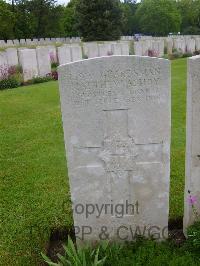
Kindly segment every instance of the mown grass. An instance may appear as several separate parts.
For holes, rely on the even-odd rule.
[[[0,247],[0,265],[41,265],[41,259],[40,252],[45,250],[46,245],[49,239],[49,234],[51,229],[66,226],[71,227],[72,223],[71,208],[65,156],[58,88],[57,82],[50,82],[39,84],[0,92],[0,179],[1,195],[0,200],[1,204]],[[170,213],[170,218],[176,218],[183,215],[184,162],[185,146],[185,124],[186,60],[182,59],[180,60],[172,61],[172,147],[171,180]],[[128,262],[128,252],[125,260]]]

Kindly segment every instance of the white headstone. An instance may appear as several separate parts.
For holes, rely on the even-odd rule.
[[[185,191],[185,200],[184,223],[184,230],[195,221],[195,214],[192,206],[190,202],[190,197],[196,198],[196,202],[194,199],[194,205],[198,213],[200,213],[200,135],[200,93],[200,56],[195,56],[188,59],[188,80],[187,103],[187,116],[186,153],[186,168]]]
[[[18,39],[14,39],[16,40],[13,40],[14,45],[18,46],[20,43]]]
[[[14,44],[12,40],[7,40],[7,46],[13,46]]]
[[[200,52],[200,38],[196,38],[195,40],[196,44],[195,46],[195,50]]]
[[[109,240],[134,240],[130,228],[135,232],[137,226],[148,237],[156,232],[160,234],[160,238],[167,237],[169,201],[170,153],[170,88],[171,84],[170,75],[170,64],[168,60],[145,57],[125,56],[113,56],[86,60],[69,64],[59,67],[59,79],[66,150],[73,208],[74,221],[77,241],[96,241],[101,240],[101,233],[105,229]],[[82,235],[85,226],[88,234]],[[89,205],[89,212],[85,211]]]
[[[60,47],[58,47],[58,60],[60,65],[72,62],[71,55],[71,53],[70,46],[64,45]]]
[[[104,56],[108,56],[112,55],[112,43],[103,43],[105,44],[100,44],[98,45],[99,51],[99,55],[100,57]]]
[[[174,47],[176,50],[181,52],[184,53],[186,52],[186,44],[185,39],[181,39],[177,38],[179,39],[174,39]]]
[[[115,55],[122,55],[122,48],[120,43],[115,43],[117,44],[112,44],[111,48],[112,50],[112,54]]]
[[[126,42],[125,42],[121,43],[122,56],[123,55],[129,55],[129,44]]]
[[[51,74],[51,63],[49,53],[48,47],[37,47],[36,49],[37,57],[38,67],[39,75],[40,77],[44,77],[48,75],[50,72]]]
[[[187,52],[194,54],[193,53],[195,52],[195,48],[196,42],[195,44],[195,39],[191,38],[187,39],[186,40],[186,48]]]
[[[84,43],[83,46],[84,53],[88,58],[92,58],[100,56],[99,55],[98,48],[98,44],[96,42],[92,42],[90,43]]]
[[[6,45],[5,41],[4,40],[0,40],[0,47],[5,47]]]
[[[24,39],[20,39],[20,45],[22,45],[26,44],[26,40]]]
[[[36,54],[36,50],[34,49],[21,49],[19,50],[21,65],[22,65],[23,73],[24,80],[25,82],[34,78],[38,76],[38,68]]]
[[[82,60],[82,50],[80,46],[78,45],[74,45],[72,46],[71,47],[71,58],[73,62],[77,61]]]
[[[140,41],[136,41],[135,43],[134,41],[134,54],[138,56],[142,56],[143,55],[143,51],[141,42]]]
[[[8,76],[8,67],[9,69],[8,64],[6,53],[6,52],[0,52],[0,79],[5,78],[9,77]]]
[[[48,45],[47,47],[49,52],[49,55],[51,63],[57,63],[58,61],[56,49],[56,47],[52,45]]]
[[[9,67],[10,66],[17,66],[19,64],[18,60],[18,56],[17,49],[15,48],[7,48],[6,51],[7,59]]]

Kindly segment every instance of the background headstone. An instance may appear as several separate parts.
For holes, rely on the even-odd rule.
[[[195,56],[188,59],[188,80],[187,103],[187,116],[186,153],[186,168],[185,191],[185,200],[184,221],[184,225],[185,233],[187,227],[192,224],[195,220],[195,215],[192,207],[189,201],[191,196],[197,199],[194,202],[195,207],[197,212],[200,213],[200,85],[200,56]]]
[[[42,77],[46,77],[50,72],[51,74],[51,63],[49,53],[48,47],[38,47],[36,48],[37,58],[38,66],[39,76]]]
[[[34,49],[20,49],[19,52],[20,62],[23,70],[23,74],[24,80],[25,82],[34,78],[38,76],[38,67],[37,63],[36,50]]]
[[[71,53],[70,46],[64,45],[60,47],[58,47],[58,60],[60,65],[64,64],[69,63],[72,61],[71,57]]]
[[[7,59],[6,52],[0,52],[0,79],[7,78],[8,76],[8,63]]]
[[[73,62],[76,61],[82,60],[82,50],[80,46],[78,45],[72,45],[71,48],[71,58]]]
[[[155,225],[160,229],[161,238],[166,237],[167,233],[169,206],[170,149],[170,118],[171,102],[170,88],[171,84],[170,75],[170,64],[168,60],[144,57],[128,56],[114,56],[81,61],[59,67],[59,79],[63,122],[72,200],[74,212],[74,222],[77,235],[77,241],[80,241],[83,226],[88,226],[92,230],[90,234],[86,235],[83,241],[96,241],[101,240],[100,235],[105,225],[110,240],[133,240],[129,229],[118,232],[121,226],[135,230],[138,226],[142,233],[146,225],[145,236],[150,237],[149,233],[154,234]],[[100,208],[106,204],[115,208],[121,204],[126,210],[121,218],[115,211],[102,212],[97,219],[96,212],[86,218],[86,212],[79,213],[74,210],[80,205],[91,204]],[[126,209],[125,204],[136,204],[137,201],[139,205],[139,213],[133,213],[133,209]]]
[[[7,48],[6,51],[7,59],[9,67],[10,66],[17,66],[19,64],[18,60],[18,56],[17,49],[15,48]]]

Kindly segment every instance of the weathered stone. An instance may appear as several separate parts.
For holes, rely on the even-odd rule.
[[[7,48],[6,51],[7,59],[9,67],[10,66],[17,66],[19,64],[18,60],[18,56],[17,49],[15,48]]]
[[[200,38],[196,38],[195,41],[195,50],[200,52]]]
[[[83,46],[84,55],[88,57],[86,58],[94,58],[99,56],[98,45],[96,42],[93,42],[89,43],[84,43]]]
[[[13,40],[14,45],[18,46],[20,44],[19,40],[15,39],[16,40]]]
[[[71,48],[71,58],[73,62],[77,61],[82,60],[82,50],[80,46],[78,45],[72,45]]]
[[[171,38],[167,38],[166,40],[166,44],[167,54],[170,55],[172,54],[173,50],[173,40]]]
[[[48,45],[47,47],[49,52],[49,55],[51,63],[57,63],[58,61],[57,52],[56,51],[56,47],[52,45]]]
[[[8,63],[7,59],[6,52],[0,52],[0,79],[5,78],[9,77],[8,76]]]
[[[0,40],[0,47],[5,47],[6,45],[5,41],[4,40]]]
[[[36,50],[38,66],[39,75],[40,77],[44,77],[48,75],[50,72],[51,74],[51,63],[49,53],[48,47],[37,47]]]
[[[99,49],[99,56],[101,57],[105,56],[109,56],[112,55],[112,43],[103,43],[105,44],[100,44],[98,45]]]
[[[195,44],[195,39],[191,38],[186,38],[186,50],[188,53],[192,53],[192,55],[195,51],[195,47],[196,43]]]
[[[14,45],[12,40],[7,40],[7,46],[13,46]]]
[[[174,49],[176,49],[176,50],[181,52],[184,53],[186,52],[186,44],[185,39],[174,39]]]
[[[72,62],[71,55],[71,53],[70,46],[64,45],[60,47],[58,47],[58,60],[60,65]]]
[[[122,56],[123,55],[129,55],[129,46],[128,42],[125,42],[121,43]]]
[[[141,42],[140,41],[136,41],[135,43],[134,41],[134,54],[138,56],[142,56],[143,55],[143,51]]]
[[[69,64],[59,67],[59,79],[63,120],[72,200],[73,204],[75,229],[78,242],[87,241],[91,242],[101,240],[101,233],[105,229],[109,240],[133,240],[137,229],[146,236],[159,232],[162,239],[167,235],[169,200],[170,152],[170,88],[171,84],[170,77],[170,64],[168,60],[145,57],[127,56],[113,56],[109,57],[91,59]],[[79,209],[89,207],[90,215]],[[82,238],[85,226],[90,232]],[[97,209],[105,208],[99,216]],[[128,209],[127,204],[133,204]],[[96,211],[90,211],[94,207]],[[135,213],[132,207],[135,206]]]
[[[20,45],[25,45],[26,44],[26,40],[24,39],[20,39]]]
[[[115,55],[122,55],[122,48],[120,43],[114,43],[116,44],[112,44],[111,48],[112,50],[112,54]]]
[[[199,135],[200,129],[200,76],[200,56],[195,56],[188,59],[188,81],[187,104],[187,119],[186,156],[186,168],[185,191],[185,200],[184,221],[184,225],[185,233],[187,227],[192,224],[195,220],[195,212],[193,211],[192,202],[190,202],[190,196],[192,200],[195,196],[196,198],[193,203],[197,212],[200,213],[200,139]]]
[[[36,50],[34,49],[20,49],[19,52],[19,56],[21,64],[23,70],[23,74],[24,80],[25,82],[34,78],[38,76],[38,68],[36,54]]]

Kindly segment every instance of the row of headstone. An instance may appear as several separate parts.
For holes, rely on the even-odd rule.
[[[170,64],[169,60],[146,57],[128,56],[114,56],[76,62],[59,67],[59,80],[61,99],[61,104],[68,169],[73,207],[73,215],[77,242],[94,242],[102,240],[120,241],[135,240],[138,234],[149,238],[154,237],[160,240],[168,237],[170,166],[171,111],[171,77]],[[195,221],[196,216],[200,211],[200,85],[200,55],[188,59],[187,133],[186,166],[184,230]]]
[[[70,38],[68,37],[66,38],[44,38],[36,39],[38,38],[28,39],[19,39],[11,40],[3,41],[5,40],[0,40],[0,47],[4,47],[19,46],[23,45],[22,46],[26,45],[29,46],[42,45],[46,45],[56,43],[79,43],[81,42],[81,38],[79,37],[74,37]]]
[[[80,46],[72,46],[66,45],[59,47],[58,48],[58,59],[60,64],[63,64],[79,60],[83,58],[92,58],[105,56],[114,55],[129,55],[129,44],[125,42],[123,43],[105,43],[99,44],[95,42],[90,42],[92,43],[83,43],[83,57],[82,54],[82,50]]]
[[[138,41],[134,42],[134,54],[140,56],[145,56],[162,57],[164,54],[164,49],[165,47],[164,40],[140,40],[142,41]]]
[[[3,71],[8,72],[9,67],[18,65],[22,66],[24,81],[27,81],[37,76],[44,77],[50,73],[51,73],[51,63],[55,63],[64,64],[71,62],[82,60],[86,56],[85,58],[98,57],[102,56],[115,55],[129,55],[129,48],[128,43],[124,42],[125,43],[107,43],[103,44],[91,43],[83,44],[83,49],[79,44],[75,45],[64,45],[56,49],[56,47],[52,45],[43,46],[39,46],[34,49],[27,49],[26,47],[16,48],[8,48],[3,52],[1,54],[0,66]]]

